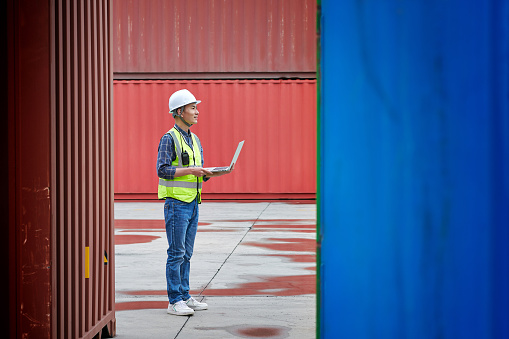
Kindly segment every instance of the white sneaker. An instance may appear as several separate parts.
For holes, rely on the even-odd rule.
[[[190,297],[186,302],[185,300],[186,305],[190,308],[194,310],[205,310],[209,307],[208,306],[206,303],[199,302],[195,299],[192,297]]]
[[[167,311],[167,313],[175,315],[192,315],[194,314],[194,310],[188,307],[184,301],[179,301],[173,304],[169,304]]]

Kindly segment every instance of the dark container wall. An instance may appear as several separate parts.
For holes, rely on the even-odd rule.
[[[47,2],[20,1],[11,7],[18,19],[15,24],[14,47],[15,59],[12,63],[16,80],[11,94],[14,100],[10,112],[13,130],[10,134],[9,146],[15,148],[14,157],[15,167],[10,175],[14,183],[14,194],[10,194],[14,208],[14,220],[11,225],[15,242],[10,244],[11,262],[15,279],[15,315],[11,321],[16,323],[16,337],[24,335],[33,338],[49,338],[51,334],[51,322],[53,290],[52,285],[52,247],[54,240],[52,229],[51,172],[51,132],[52,115],[51,88],[51,40],[48,32],[51,25],[50,11],[52,6]]]
[[[0,116],[0,159],[3,159],[3,166],[0,166],[0,192],[4,192],[0,196],[0,212],[4,217],[4,225],[2,235],[0,239],[0,254],[4,259],[4,268],[1,272],[0,277],[4,283],[4,290],[0,297],[0,305],[3,305],[3,316],[0,325],[4,330],[4,334],[10,338],[15,337],[16,301],[16,291],[15,248],[14,244],[15,236],[15,181],[14,177],[15,169],[15,154],[12,150],[14,139],[14,92],[14,58],[15,54],[14,45],[14,16],[13,3],[9,0],[5,6],[5,10],[0,13],[0,17],[5,26],[1,29],[0,42],[5,51],[2,69],[0,73],[4,82],[6,90],[1,92],[1,102],[5,108],[5,113]]]
[[[229,0],[223,1],[183,0],[118,0],[113,3],[114,47],[113,52],[115,79],[201,79],[297,77],[302,78],[316,78],[316,0]]]
[[[9,338],[90,338],[99,333],[115,333],[114,297],[112,126],[111,10],[109,1],[80,2],[23,0],[7,2],[8,30],[8,124],[9,232]],[[105,265],[105,253],[109,259]]]

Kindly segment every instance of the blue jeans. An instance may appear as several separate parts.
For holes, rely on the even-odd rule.
[[[189,203],[170,198],[166,198],[164,208],[164,212],[168,244],[166,268],[167,292],[170,304],[172,304],[181,300],[186,300],[190,297],[189,292],[189,284],[190,262],[193,250],[198,224],[199,209],[197,199]]]

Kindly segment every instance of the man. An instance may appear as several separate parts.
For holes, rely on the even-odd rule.
[[[205,310],[209,306],[205,303],[199,302],[189,295],[189,283],[190,263],[198,224],[199,206],[201,199],[202,182],[212,177],[219,176],[231,172],[213,173],[203,168],[203,151],[198,137],[190,131],[190,127],[198,122],[198,111],[197,106],[201,101],[197,100],[192,93],[185,88],[172,94],[169,100],[169,110],[175,120],[175,126],[162,136],[159,144],[157,162],[157,171],[159,179],[158,194],[158,199],[165,199],[164,212],[168,244],[166,270],[167,290],[169,301],[167,313],[177,315],[193,315],[195,310]]]

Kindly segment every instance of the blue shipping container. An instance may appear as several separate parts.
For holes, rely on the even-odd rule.
[[[321,247],[319,267],[319,336],[325,338],[509,338],[509,1],[461,0],[440,1],[436,0],[405,1],[389,0],[342,1],[322,0],[320,18],[321,28],[319,138],[319,240]]]

